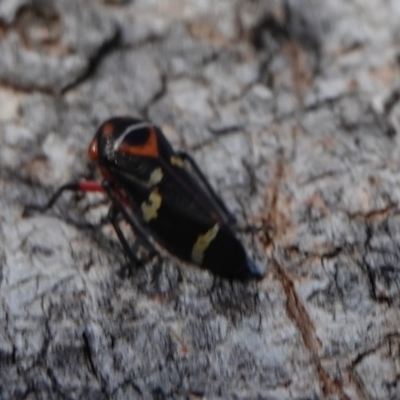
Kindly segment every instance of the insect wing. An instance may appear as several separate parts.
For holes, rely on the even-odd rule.
[[[166,200],[168,199],[173,203],[179,204],[181,211],[188,214],[199,213],[204,215],[208,215],[211,219],[220,223],[226,222],[228,218],[221,209],[206,186],[210,187],[207,181],[205,186],[201,178],[191,166],[180,154],[175,153],[161,131],[157,129],[157,133],[160,155],[159,161],[165,173],[165,178],[160,183],[160,188]]]

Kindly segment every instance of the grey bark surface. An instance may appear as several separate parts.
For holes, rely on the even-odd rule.
[[[290,0],[286,1],[204,0],[119,0],[0,0],[0,399],[400,399],[400,130],[399,78],[400,8],[397,1],[369,0]],[[59,185],[72,179],[97,176],[85,152],[98,125],[111,116],[129,114],[159,124],[175,148],[190,151],[242,225],[251,224],[263,229],[242,235],[246,247],[266,274],[260,283],[227,282],[169,256],[123,275],[126,260],[112,227],[98,223],[108,210],[102,195],[75,196],[66,193],[49,213],[22,217],[25,203],[44,203]]]

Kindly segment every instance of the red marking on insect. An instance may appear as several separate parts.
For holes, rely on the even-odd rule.
[[[108,170],[109,169],[107,169],[103,167],[99,167],[100,172],[102,176],[105,180],[111,180],[112,178],[112,176]]]
[[[78,190],[85,192],[99,192],[103,193],[105,192],[101,184],[102,183],[100,183],[96,181],[80,181],[78,184]]]
[[[118,148],[116,152],[121,153],[129,154],[137,156],[144,156],[156,158],[159,156],[158,146],[156,134],[154,128],[150,126],[149,129],[149,136],[147,140],[144,144],[140,145],[130,145],[126,143],[122,142]]]
[[[95,139],[93,139],[89,146],[88,150],[88,154],[89,158],[93,161],[97,161],[98,159],[98,141],[96,137]]]

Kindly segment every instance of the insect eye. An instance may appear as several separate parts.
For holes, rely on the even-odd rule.
[[[149,131],[147,126],[145,127],[140,127],[138,128],[134,126],[132,128],[124,132],[126,132],[126,133],[122,139],[124,140],[121,142],[125,144],[123,145],[133,146],[137,146],[144,145],[148,140],[150,132]]]
[[[159,152],[156,132],[153,126],[146,122],[136,122],[125,128],[125,130],[114,140],[112,147],[113,154],[129,154],[134,156],[147,157],[153,157],[157,158],[159,156]]]

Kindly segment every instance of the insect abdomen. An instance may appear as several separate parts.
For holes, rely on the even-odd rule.
[[[162,208],[162,198],[159,206],[156,217],[148,221],[147,224],[155,238],[170,252],[181,259],[198,265],[210,270],[215,273],[222,276],[234,278],[245,278],[250,276],[247,266],[247,258],[244,248],[228,226],[211,222],[207,224],[181,214],[170,209]]]

